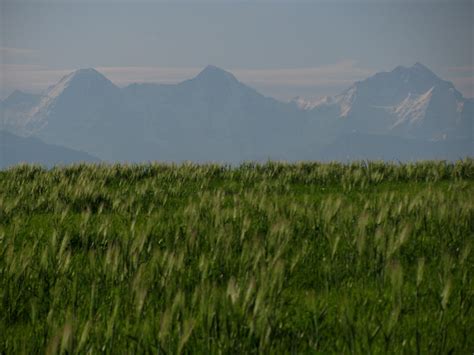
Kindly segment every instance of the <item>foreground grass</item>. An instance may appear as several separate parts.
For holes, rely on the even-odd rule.
[[[470,353],[474,348],[474,319],[473,296],[474,260],[472,253],[474,233],[474,162],[469,160],[452,164],[429,162],[409,165],[367,164],[247,164],[237,168],[208,165],[79,166],[49,170],[24,165],[0,173],[0,353],[106,352],[111,353],[151,352],[246,353],[321,352],[356,353]]]

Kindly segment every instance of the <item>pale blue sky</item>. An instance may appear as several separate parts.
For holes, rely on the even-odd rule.
[[[209,63],[233,72],[238,78],[268,95],[286,99],[299,95],[313,97],[337,93],[349,86],[353,81],[362,79],[377,71],[390,70],[399,65],[411,65],[418,61],[428,66],[443,78],[451,80],[467,96],[474,96],[473,81],[474,72],[473,56],[474,16],[473,1],[426,1],[407,0],[304,2],[263,1],[179,2],[122,1],[114,0],[84,1],[0,0],[0,98],[16,88],[37,92],[56,81],[64,74],[77,68],[96,67],[119,85],[141,81],[176,82],[192,76]]]

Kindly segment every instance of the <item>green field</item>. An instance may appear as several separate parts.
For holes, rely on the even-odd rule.
[[[464,160],[453,164],[433,162],[410,164],[360,163],[349,165],[308,163],[294,164],[272,163],[235,166],[199,165],[76,166],[49,170],[23,165],[0,173],[0,353],[205,353],[425,353],[472,353],[474,349],[474,160]]]

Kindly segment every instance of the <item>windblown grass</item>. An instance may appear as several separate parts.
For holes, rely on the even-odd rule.
[[[88,352],[127,353],[141,352],[166,353],[286,353],[290,352],[351,353],[470,353],[474,348],[474,261],[472,249],[474,238],[474,161],[466,160],[452,164],[433,162],[403,165],[378,163],[336,164],[245,164],[237,168],[214,165],[189,165],[77,166],[47,170],[32,166],[19,166],[0,173],[0,353],[84,353]]]

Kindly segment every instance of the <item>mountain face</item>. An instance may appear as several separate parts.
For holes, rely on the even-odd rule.
[[[301,108],[311,111],[316,115],[323,116],[333,119],[344,120],[343,129],[346,133],[354,130],[374,134],[387,134],[407,138],[430,139],[446,138],[461,139],[472,138],[472,109],[469,100],[464,99],[461,93],[454,88],[453,84],[440,78],[419,62],[409,68],[400,66],[389,72],[378,73],[363,81],[358,82],[339,95],[314,102],[296,101],[295,104]]]
[[[59,146],[47,144],[36,138],[32,137],[20,137],[6,131],[0,131],[0,169],[6,168],[21,163],[26,163],[39,164],[48,167],[60,164],[67,164],[83,162],[98,162],[98,159],[86,153]]]
[[[101,74],[93,69],[82,69],[68,75],[63,78],[54,86],[49,89],[37,107],[31,111],[31,117],[26,126],[27,130],[34,133],[47,142],[71,147],[75,149],[84,150],[109,159],[113,157],[113,153],[108,150],[109,146],[116,150],[120,145],[120,138],[125,140],[124,134],[132,127],[131,123],[122,104],[121,90]]]
[[[41,99],[42,95],[35,95],[26,93],[16,90],[4,100],[0,102],[0,126],[13,132],[17,131],[21,133],[24,129],[24,123],[28,120],[30,111],[37,105]]]
[[[215,67],[208,66],[194,78],[175,85],[132,84],[124,89],[127,98],[134,111],[134,117],[140,117],[145,124],[144,139],[149,142],[157,140],[161,143],[159,149],[165,160],[228,161],[278,159],[292,159],[303,149],[298,139],[302,135],[305,113],[289,105],[264,96],[240,82],[231,74]]]
[[[19,90],[15,90],[14,92],[9,95],[6,99],[0,102],[1,107],[2,109],[19,110],[26,110],[31,108],[36,105],[39,101],[42,95],[37,95],[25,93]]]
[[[387,153],[380,156],[404,159],[421,159],[431,155],[423,153],[431,150],[437,153],[431,158],[473,155],[472,144],[473,101],[462,97],[452,84],[441,79],[423,65],[417,63],[410,68],[398,67],[390,72],[379,73],[363,81],[357,82],[341,94],[311,102],[300,99],[285,103],[264,96],[240,82],[230,73],[213,66],[208,66],[194,78],[174,85],[134,84],[120,89],[94,69],[81,69],[66,76],[40,96],[16,92],[0,104],[2,116],[0,127],[24,136],[32,135],[37,136],[46,142],[88,152],[109,161],[215,161],[235,163],[245,160],[292,160],[335,159],[370,156],[370,150]],[[408,146],[415,152],[405,152]]]
[[[117,155],[125,159],[130,159],[129,150],[124,143],[141,139],[140,134],[134,135],[137,128],[137,123],[130,119],[134,116],[127,109],[123,95],[122,90],[101,74],[93,69],[80,69],[64,77],[55,85],[49,88],[39,100],[37,104],[30,108],[17,122],[17,133],[24,135],[35,135],[46,142],[88,152],[94,155],[113,161]]]

